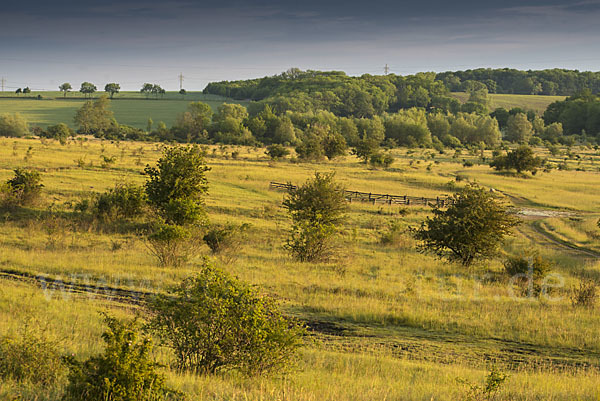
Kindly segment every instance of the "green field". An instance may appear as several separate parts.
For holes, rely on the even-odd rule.
[[[533,110],[539,114],[543,114],[548,105],[556,101],[561,101],[565,99],[565,96],[526,95],[510,94],[489,94],[491,110],[502,107],[503,108],[510,109],[514,107],[520,107],[526,110]],[[450,94],[462,102],[466,102],[468,98],[468,94],[463,92],[455,92]]]
[[[368,169],[351,155],[323,165],[268,161],[263,149],[213,146],[208,153],[210,190],[206,202],[211,222],[250,223],[249,239],[237,258],[226,263],[215,260],[225,269],[277,298],[286,312],[307,322],[312,327],[297,370],[282,377],[247,378],[231,373],[202,376],[183,375],[165,368],[170,384],[200,400],[460,400],[466,394],[457,377],[481,384],[492,363],[511,375],[500,395],[501,400],[597,400],[600,396],[600,317],[596,309],[574,308],[569,299],[570,289],[585,278],[600,278],[597,219],[600,206],[600,155],[592,149],[572,148],[582,159],[567,159],[569,170],[542,173],[526,179],[496,173],[474,155],[461,154],[460,159],[428,150],[394,149],[397,160],[389,169]],[[84,228],[71,224],[72,204],[123,181],[143,183],[143,165],[154,162],[160,154],[160,145],[128,142],[112,143],[91,138],[61,146],[55,141],[0,138],[0,181],[8,179],[14,167],[29,166],[40,169],[45,187],[43,203],[35,208],[0,214],[0,334],[8,333],[29,322],[45,328],[67,353],[83,357],[100,351],[102,326],[98,312],[108,310],[120,316],[133,316],[140,307],[110,300],[100,295],[43,290],[25,274],[39,274],[74,282],[96,282],[115,287],[159,291],[198,270],[200,258],[179,269],[158,267],[143,240],[133,232],[108,232],[92,227]],[[337,179],[350,190],[432,197],[448,194],[472,180],[493,189],[529,216],[504,246],[504,253],[516,254],[535,249],[554,263],[553,272],[565,281],[548,299],[528,298],[512,293],[500,259],[479,264],[470,270],[416,252],[414,241],[406,234],[393,246],[383,246],[378,240],[393,220],[405,227],[418,225],[431,211],[425,206],[410,207],[401,215],[399,206],[352,204],[344,228],[342,257],[331,263],[310,264],[292,261],[282,247],[290,223],[281,204],[283,193],[269,190],[269,181],[301,183],[316,171],[335,171]],[[40,388],[0,382],[0,399],[60,400],[61,383],[39,398]],[[115,165],[100,168],[101,155],[117,157]],[[165,363],[165,351],[158,349],[157,358]],[[463,167],[462,158],[474,162],[474,167]],[[536,151],[549,158],[545,149]]]
[[[162,99],[152,96],[147,99],[144,95],[138,92],[123,92],[116,95],[111,103],[111,109],[119,123],[133,126],[142,129],[146,129],[148,118],[153,120],[155,124],[162,120],[168,127],[173,124],[178,114],[186,110],[189,103],[193,101],[203,101],[215,109],[224,102],[233,103],[245,103],[213,95],[205,95],[200,92],[191,92],[183,97],[175,92],[167,92]],[[73,121],[76,111],[81,107],[85,100],[81,93],[70,93],[65,99],[60,92],[39,92],[44,97],[39,101],[36,94],[18,96],[12,93],[9,97],[0,96],[0,114],[9,113],[21,113],[30,124],[37,125],[44,127],[62,122],[66,123],[75,128]]]

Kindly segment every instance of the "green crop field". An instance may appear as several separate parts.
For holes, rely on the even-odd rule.
[[[189,103],[193,101],[203,101],[215,109],[224,102],[245,104],[247,103],[212,95],[205,95],[200,92],[190,92],[184,96],[174,92],[167,92],[163,97],[156,98],[152,95],[148,98],[138,92],[123,92],[116,95],[111,103],[111,109],[119,123],[133,126],[141,129],[146,128],[148,118],[152,119],[155,124],[162,120],[168,126],[172,125],[178,114],[186,110]],[[73,119],[77,110],[86,101],[81,93],[69,93],[65,99],[60,92],[38,92],[28,95],[7,94],[7,96],[0,96],[0,114],[9,113],[21,113],[30,124],[39,125],[43,127],[64,122],[74,127]],[[37,99],[38,94],[42,94],[42,99]]]
[[[490,102],[490,108],[493,109],[502,107],[503,108],[510,109],[514,107],[520,107],[526,110],[533,110],[539,114],[543,114],[548,105],[556,101],[561,101],[565,99],[565,96],[526,95],[506,94],[489,94]],[[455,92],[451,94],[462,102],[466,102],[468,98],[468,94],[463,92]]]
[[[144,183],[143,166],[156,162],[163,144],[103,141],[91,138],[71,141],[63,146],[52,140],[0,138],[0,182],[9,178],[16,167],[30,166],[40,170],[44,182],[43,199],[38,206],[0,213],[0,336],[27,325],[43,328],[65,353],[82,358],[101,351],[102,311],[130,317],[141,311],[138,305],[108,299],[105,293],[66,292],[40,285],[31,275],[43,275],[50,284],[55,280],[158,292],[197,271],[202,255],[278,299],[286,313],[305,321],[310,328],[297,370],[275,377],[245,377],[232,372],[195,376],[164,368],[170,385],[197,400],[465,400],[466,388],[457,378],[481,385],[492,364],[510,374],[497,399],[510,400],[597,400],[600,396],[600,316],[596,309],[574,308],[569,298],[570,290],[585,278],[600,278],[598,214],[600,207],[600,155],[593,149],[573,147],[570,151],[582,157],[567,159],[568,170],[544,172],[525,178],[495,173],[478,155],[445,151],[394,149],[396,160],[389,169],[370,169],[350,155],[321,165],[269,160],[260,148],[221,146],[208,148],[209,192],[206,202],[209,219],[217,223],[248,223],[248,240],[236,257],[229,260],[214,259],[205,247],[192,262],[178,269],[159,267],[142,238],[134,232],[105,231],[93,225],[84,227],[74,224],[74,205],[121,182]],[[450,194],[471,181],[492,189],[523,216],[523,223],[502,248],[505,255],[535,250],[553,262],[553,290],[548,296],[528,298],[513,287],[503,271],[502,257],[466,269],[417,252],[414,241],[406,231],[395,245],[383,245],[379,240],[393,221],[405,228],[417,226],[432,210],[425,206],[406,207],[352,203],[343,230],[343,245],[335,262],[314,264],[294,262],[282,247],[291,224],[281,204],[284,194],[269,189],[269,181],[301,183],[316,171],[336,173],[336,178],[350,190],[430,197]],[[0,381],[0,399],[59,400],[62,383],[44,389]],[[102,167],[102,156],[115,157],[116,163]],[[155,356],[164,363],[168,352],[159,347]],[[137,101],[140,105],[165,104],[170,101]],[[535,151],[557,163],[544,148]],[[474,163],[464,168],[463,159]]]

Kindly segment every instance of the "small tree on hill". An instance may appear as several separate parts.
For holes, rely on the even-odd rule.
[[[292,256],[301,261],[316,261],[329,259],[332,252],[332,240],[339,230],[338,226],[343,219],[347,206],[345,201],[343,187],[334,181],[334,173],[326,174],[315,173],[314,178],[309,180],[303,185],[290,191],[283,204],[288,211],[293,223],[292,230],[285,246]]]
[[[211,169],[206,165],[203,151],[195,145],[187,147],[171,147],[164,150],[162,156],[158,161],[156,167],[147,166],[144,171],[148,177],[145,186],[148,202],[167,223],[181,225],[197,222],[205,216],[203,196],[208,192],[208,181],[205,173]]]
[[[504,237],[510,234],[513,227],[519,224],[519,219],[509,214],[506,207],[495,200],[492,194],[473,184],[453,196],[453,204],[445,210],[438,207],[433,208],[434,217],[428,217],[419,228],[413,231],[415,238],[421,242],[419,249],[423,252],[431,252],[441,258],[446,258],[451,261],[459,261],[464,266],[470,266],[475,260],[489,258],[495,255]]]
[[[337,133],[330,133],[322,139],[322,144],[325,156],[330,160],[331,160],[337,157],[346,155],[348,147],[345,138],[341,134]]]
[[[173,147],[165,149],[162,156],[158,161],[156,167],[146,166],[145,171],[148,177],[145,187],[148,203],[152,207],[158,218],[153,231],[148,237],[149,248],[157,258],[162,266],[179,266],[195,253],[200,240],[197,236],[197,223],[204,223],[206,216],[203,197],[208,191],[208,181],[205,174],[210,168],[205,165],[204,154],[197,146],[192,147]]]
[[[105,92],[109,93],[110,99],[112,99],[113,98],[115,93],[119,93],[120,89],[120,85],[117,83],[107,83],[104,88]]]
[[[140,88],[140,92],[146,95],[146,97],[147,99],[152,92],[154,86],[153,85],[153,84],[148,83],[144,83],[141,89]]]
[[[101,136],[115,124],[114,116],[111,110],[109,110],[110,105],[110,101],[106,95],[103,95],[94,101],[90,100],[86,101],[82,107],[77,111],[75,116],[74,121],[79,127],[78,133],[87,134],[99,135]]]
[[[64,93],[64,97],[66,97],[67,93],[72,90],[72,87],[70,83],[63,83],[63,84],[59,86],[59,90]]]
[[[91,97],[92,94],[96,92],[97,88],[96,86],[89,82],[83,82],[81,85],[80,89],[79,91],[88,97]]]
[[[542,163],[542,158],[534,156],[533,150],[527,146],[523,145],[505,155],[501,155],[494,158],[490,165],[492,167],[499,171],[515,169],[519,174],[524,171],[531,171],[534,175],[536,172],[538,167],[540,167]]]
[[[367,138],[362,138],[352,150],[352,153],[362,160],[366,165],[373,155],[379,151],[379,145],[377,141],[373,139]]]

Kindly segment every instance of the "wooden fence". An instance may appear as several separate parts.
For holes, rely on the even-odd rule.
[[[413,206],[419,205],[436,206],[444,207],[449,205],[453,202],[452,198],[444,197],[429,198],[423,197],[417,197],[405,195],[397,195],[385,194],[369,193],[345,190],[344,195],[348,202],[362,202],[374,204],[400,205]],[[289,183],[270,182],[269,189],[280,190],[284,190],[289,191],[297,188],[297,186]]]

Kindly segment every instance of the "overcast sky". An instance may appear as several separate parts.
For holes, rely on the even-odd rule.
[[[509,67],[521,69],[565,68],[598,71],[600,63],[600,0],[564,1],[543,0],[465,1],[338,0],[180,1],[105,0],[101,1],[27,0],[4,0],[0,9],[0,75],[5,78],[9,89],[26,86],[36,89],[56,89],[61,82],[70,82],[76,89],[83,80],[94,82],[100,89],[108,82],[119,82],[124,90],[138,90],[144,82],[160,83],[167,90],[179,89],[178,73],[183,73],[186,90],[201,90],[210,81],[243,79],[276,74],[290,67],[305,69],[342,70],[352,75],[382,74],[386,62],[392,72],[403,75],[421,71],[440,71],[486,67]]]

